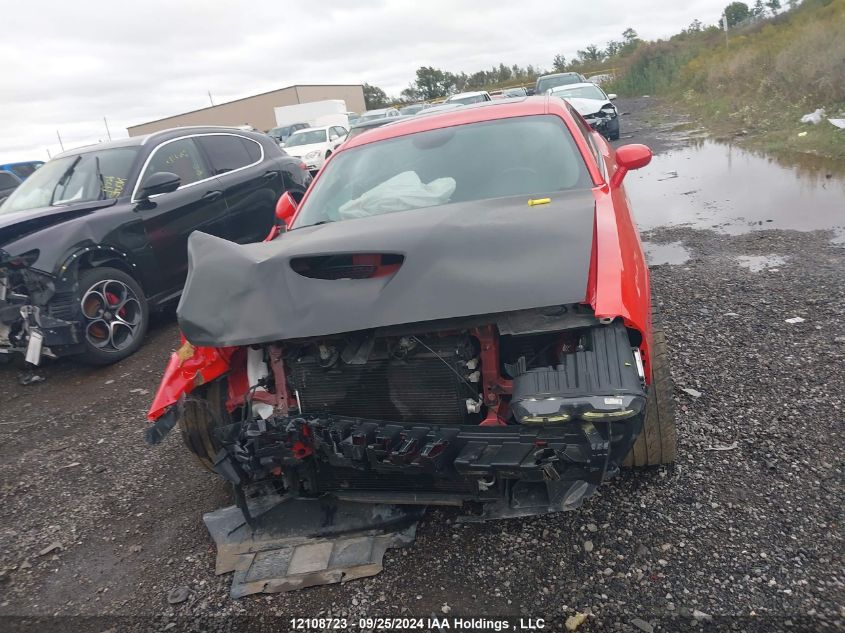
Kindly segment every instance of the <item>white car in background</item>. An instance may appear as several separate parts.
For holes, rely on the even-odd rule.
[[[373,110],[369,110],[365,112],[357,119],[356,123],[359,123],[376,119],[391,117],[397,117],[401,115],[398,109],[393,107],[387,107]]]
[[[491,97],[489,93],[485,91],[476,91],[472,92],[465,92],[452,95],[443,102],[445,104],[455,104],[468,105],[487,101],[491,101]]]
[[[549,91],[549,95],[564,99],[594,128],[610,140],[618,140],[620,133],[620,127],[617,109],[612,101],[616,98],[616,94],[606,94],[600,87],[593,83],[583,82],[554,87]]]
[[[287,138],[284,150],[289,155],[303,160],[309,171],[316,171],[320,169],[325,161],[340,144],[346,139],[348,132],[343,126],[325,126],[327,127],[308,128],[296,131]]]

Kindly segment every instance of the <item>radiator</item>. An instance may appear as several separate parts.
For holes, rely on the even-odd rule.
[[[371,360],[362,365],[346,365],[340,362],[332,369],[321,368],[313,355],[297,359],[288,366],[291,388],[298,391],[303,413],[312,414],[320,413],[351,416],[384,421],[437,424],[471,424],[466,405],[466,398],[478,399],[478,389],[476,384],[469,385],[455,373],[467,374],[465,364],[454,355],[447,357],[438,350],[443,360],[428,352],[417,354],[405,360],[383,358]]]

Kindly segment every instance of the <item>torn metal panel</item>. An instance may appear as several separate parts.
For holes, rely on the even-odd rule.
[[[381,571],[383,556],[388,548],[407,546],[414,541],[417,522],[424,512],[425,507],[359,503],[326,497],[315,499],[294,499],[286,497],[268,496],[261,498],[251,512],[255,517],[252,529],[246,522],[239,507],[231,506],[204,515],[204,521],[217,546],[216,575],[234,572],[230,596],[236,598],[257,593],[274,593],[339,582],[374,575]]]

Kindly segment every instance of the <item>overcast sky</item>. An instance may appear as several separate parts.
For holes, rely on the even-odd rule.
[[[294,84],[355,83],[369,82],[396,96],[413,79],[416,68],[425,64],[456,72],[471,72],[500,63],[549,67],[557,52],[571,58],[577,49],[615,39],[630,25],[646,40],[669,36],[696,19],[715,24],[727,0],[595,0],[575,3],[550,0],[359,0],[343,2],[288,2],[257,0],[248,3],[199,1],[147,0],[143,2],[73,0],[41,0],[4,5],[0,57],[5,62],[0,88],[0,162],[47,158],[47,151],[59,152],[57,129],[67,149],[107,139],[103,117],[107,117],[112,138],[127,136],[126,127],[209,105],[208,91],[217,103]]]

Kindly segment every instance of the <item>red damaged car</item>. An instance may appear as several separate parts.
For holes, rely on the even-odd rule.
[[[360,501],[423,504],[482,503],[482,518],[521,516],[575,508],[622,465],[665,465],[675,460],[676,434],[664,337],[653,313],[648,271],[622,183],[626,171],[648,165],[652,152],[642,144],[613,149],[562,100],[534,97],[486,104],[387,125],[348,141],[330,158],[298,206],[289,195],[278,201],[277,214],[286,226],[262,243],[243,245],[198,232],[189,238],[190,271],[177,313],[185,342],[172,358],[150,413],[149,442],[156,443],[178,423],[187,446],[203,464],[234,484],[240,504],[254,485],[297,497],[331,496]]]

